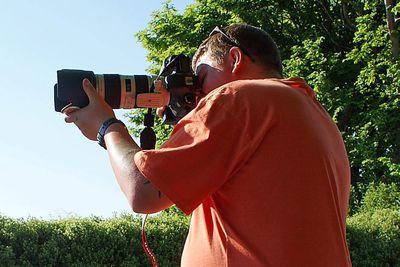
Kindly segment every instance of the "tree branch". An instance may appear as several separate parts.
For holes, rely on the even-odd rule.
[[[353,114],[354,114],[355,110],[355,109],[353,106],[349,105],[349,106],[345,108],[343,113],[338,120],[337,127],[338,125],[339,130],[344,132],[349,125],[351,119]]]
[[[357,29],[355,24],[353,23],[352,22],[348,15],[347,5],[347,1],[342,1],[341,4],[341,18],[342,16],[344,26],[348,28],[353,31],[355,31]]]
[[[330,14],[330,13],[326,5],[327,4],[329,3],[325,3],[325,4],[320,1],[318,1],[318,2],[322,8],[325,14],[330,20],[333,24],[334,20]]]
[[[386,17],[389,34],[392,45],[392,55],[396,61],[399,57],[400,47],[399,43],[399,39],[397,30],[395,28],[395,20],[394,16],[392,12],[392,8],[393,8],[395,4],[395,0],[384,0],[386,8]]]

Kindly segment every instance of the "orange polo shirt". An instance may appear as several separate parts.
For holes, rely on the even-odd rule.
[[[280,266],[351,266],[346,240],[345,222],[348,205],[350,178],[349,163],[341,135],[332,119],[316,100],[313,90],[302,80],[294,78],[285,80],[273,79],[236,81],[215,89],[199,102],[198,106],[177,124],[169,140],[158,150],[144,150],[135,155],[135,162],[141,172],[148,179],[186,214],[192,214],[190,228],[182,256],[182,266]]]

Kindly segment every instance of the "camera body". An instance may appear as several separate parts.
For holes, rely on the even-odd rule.
[[[198,85],[198,79],[191,69],[191,58],[183,54],[168,57],[164,62],[163,68],[158,76],[138,75],[100,74],[96,74],[91,71],[64,69],[57,71],[57,82],[54,86],[54,103],[56,112],[63,112],[67,107],[83,108],[89,104],[89,100],[82,87],[82,80],[88,78],[101,97],[114,109],[151,108],[167,107],[165,114],[164,124],[175,124],[196,106],[196,96],[200,89]]]

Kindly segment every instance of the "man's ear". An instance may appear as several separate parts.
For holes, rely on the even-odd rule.
[[[244,62],[242,61],[244,60],[243,53],[238,47],[231,47],[228,54],[230,63],[231,73],[237,73],[241,69]]]

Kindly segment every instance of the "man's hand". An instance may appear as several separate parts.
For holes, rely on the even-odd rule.
[[[156,113],[159,118],[163,118],[164,113],[166,109],[166,106],[159,108],[156,109]]]
[[[73,108],[67,108],[64,112],[65,116],[66,114],[65,121],[68,123],[74,123],[88,139],[93,140],[97,140],[97,133],[103,122],[110,118],[115,117],[115,115],[112,109],[100,96],[92,85],[88,79],[83,79],[83,88],[89,99],[89,105],[81,109],[77,110]]]

